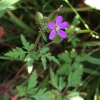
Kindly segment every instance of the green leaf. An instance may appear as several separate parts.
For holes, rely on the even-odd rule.
[[[54,73],[52,69],[50,67],[50,76],[51,80],[49,81],[50,83],[51,84],[56,88],[58,89],[58,79],[57,75],[54,75]]]
[[[32,59],[36,59],[37,61],[38,57],[38,56],[36,52],[34,51],[29,53],[31,54],[30,55],[34,58]]]
[[[85,60],[93,64],[100,65],[100,59],[95,58],[88,55],[84,53],[83,56]]]
[[[75,59],[76,62],[82,62],[86,60],[85,57],[84,57],[81,55],[77,55]]]
[[[63,100],[62,96],[60,95],[58,95],[56,100]]]
[[[58,10],[59,9],[55,10],[48,15],[48,21],[51,22],[55,21],[55,20],[58,15]]]
[[[76,66],[78,67],[73,71],[69,73],[68,78],[68,86],[66,87],[77,87],[81,81],[81,79],[83,72],[83,68],[80,64],[80,66]]]
[[[6,10],[0,10],[0,19],[6,12]]]
[[[65,64],[61,64],[61,65],[57,72],[58,75],[68,75],[71,70],[72,72],[73,67],[72,69],[71,64],[63,63]]]
[[[65,98],[68,98],[67,100],[83,100],[83,99],[79,94],[78,92],[74,91],[70,92]],[[65,100],[67,99],[63,99]]]
[[[21,99],[19,100],[33,100],[30,98],[25,97]]]
[[[31,58],[33,57],[29,54],[27,54],[25,58],[25,60],[27,63],[28,72],[31,73],[31,72],[33,68],[34,58]]]
[[[27,94],[31,94],[32,95],[36,94],[36,93],[38,90],[38,88],[33,88],[27,92]]]
[[[58,64],[59,64],[59,61],[53,56],[51,56],[51,53],[47,53],[49,50],[49,48],[47,47],[43,48],[42,49],[40,48],[39,47],[40,52],[37,56],[37,58],[41,57],[43,67],[44,67],[45,70],[46,66],[46,58],[48,58],[51,62],[51,60]]]
[[[42,48],[39,48],[40,50],[41,55],[42,54],[46,54],[49,50],[49,48],[48,47],[44,47],[44,48],[41,49]]]
[[[50,76],[51,80],[49,81],[51,85],[52,85],[57,89],[60,91],[62,91],[62,90],[66,85],[66,81],[65,83],[63,77],[60,76],[59,78],[57,75],[54,75],[54,71],[53,73],[52,69],[50,69]]]
[[[59,84],[58,82],[59,86],[59,90],[62,91],[62,89],[66,86],[66,82],[64,82],[64,80],[60,75],[59,80]]]
[[[21,39],[22,43],[26,50],[29,50],[29,42],[27,42],[27,41],[23,35],[21,33]]]
[[[54,39],[52,40],[56,43],[59,44],[63,39],[61,37],[60,38],[58,34],[56,34]]]
[[[5,56],[7,56],[18,59],[18,57],[21,61],[22,60],[25,58],[25,54],[28,53],[22,50],[24,49],[17,47],[15,48],[17,49],[12,49],[12,51],[10,51],[5,54]]]
[[[65,51],[65,52],[58,55],[59,60],[63,61],[67,63],[71,63],[71,60],[70,55],[68,51]]]
[[[67,29],[64,30],[66,31],[67,34],[67,37],[68,37],[68,42],[73,39],[72,38],[74,38],[75,37],[75,34],[74,33],[76,31],[74,28],[71,27],[68,27]],[[71,39],[70,39],[71,38]]]
[[[26,87],[20,86],[15,87],[17,88],[18,92],[18,93],[20,96],[24,96],[26,93]]]
[[[34,47],[34,44],[31,44],[29,47],[29,51],[32,51]]]
[[[0,0],[0,10],[4,10],[11,7],[11,6],[19,1],[20,0]]]
[[[41,58],[42,64],[44,68],[45,70],[46,68],[46,60],[45,56],[42,56]]]
[[[51,62],[51,60],[58,64],[59,64],[58,58],[57,60],[54,56],[51,56],[51,53],[47,53],[46,55],[45,53],[45,57],[47,57]]]
[[[39,87],[42,89],[48,86],[49,79],[49,75],[44,78],[44,79],[41,83]]]
[[[31,97],[34,98],[36,100],[51,100],[53,96],[51,92],[47,91],[45,90],[47,89],[40,89],[36,94]]]
[[[43,40],[47,41],[47,39],[45,33],[41,31],[41,33]]]
[[[36,70],[35,70],[30,77],[28,82],[27,93],[36,86],[37,82],[37,75]]]
[[[20,19],[18,18],[9,10],[8,12],[7,10],[7,13],[11,18],[12,23],[16,23],[17,25],[28,32],[33,33],[31,34],[36,34],[36,32],[29,26]]]
[[[74,50],[76,49],[72,49],[70,53],[70,57],[73,58],[75,58],[77,55],[76,51]]]
[[[79,16],[77,15],[76,14],[72,22],[72,25],[77,26],[80,22]]]
[[[94,71],[94,69],[89,68],[85,68],[83,69],[84,73],[86,73],[94,75],[100,76],[100,72],[98,71]]]

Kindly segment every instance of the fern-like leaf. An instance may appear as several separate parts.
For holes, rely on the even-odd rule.
[[[40,89],[36,94],[31,97],[34,98],[36,100],[51,100],[53,96],[51,92],[47,91],[45,90],[47,89]]]
[[[17,59],[23,60],[25,58],[25,54],[28,52],[25,52],[22,48],[16,47],[16,49],[13,49],[5,54],[5,56],[6,56]]]
[[[44,68],[45,70],[46,68],[46,57],[44,56],[41,57],[42,64]]]
[[[59,64],[58,58],[57,60],[55,57],[50,54],[52,53],[48,53],[44,55],[46,56],[44,57],[47,57],[51,62],[51,60],[58,64]]]
[[[37,75],[36,70],[35,70],[30,77],[28,83],[27,92],[34,88],[36,86],[37,82]]]
[[[77,87],[81,81],[81,79],[83,72],[83,67],[81,65],[76,68],[75,69],[73,72],[71,71],[68,76],[68,87]]]

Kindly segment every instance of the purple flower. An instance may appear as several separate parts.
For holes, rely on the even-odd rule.
[[[61,22],[63,21],[63,17],[62,16],[58,16],[56,19],[55,23],[53,22],[49,22],[48,24],[48,28],[52,30],[51,31],[49,37],[50,40],[54,40],[52,39],[54,38],[56,33],[62,38],[66,38],[67,37],[66,33],[61,29],[63,29],[67,28],[69,24],[67,23],[69,22]]]

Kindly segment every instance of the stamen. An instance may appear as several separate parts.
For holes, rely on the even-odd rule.
[[[60,30],[60,27],[59,26],[55,26],[54,28],[56,31]]]

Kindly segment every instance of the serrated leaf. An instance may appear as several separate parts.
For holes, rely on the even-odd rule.
[[[34,47],[34,44],[31,44],[29,47],[29,51],[32,51]]]
[[[30,49],[29,48],[29,42],[27,42],[27,41],[24,36],[24,35],[21,34],[21,39],[22,43],[26,50]]]
[[[58,79],[57,75],[54,75],[54,73],[52,69],[50,69],[50,78],[51,78],[50,82],[54,87],[58,89]]]
[[[63,100],[62,96],[60,95],[58,95],[56,100]]]
[[[51,61],[51,60],[58,64],[59,64],[58,58],[57,60],[53,55],[52,57],[51,53],[47,53],[45,56]]]
[[[84,100],[79,94],[78,92],[74,91],[71,92],[64,98],[68,98],[68,100]],[[63,99],[65,100],[67,99]]]
[[[40,53],[42,54],[46,54],[47,52],[48,50],[49,52],[49,48],[47,47],[40,49]]]
[[[24,49],[17,47],[15,48],[17,49],[11,49],[13,50],[8,52],[4,55],[7,56],[18,59],[18,58],[22,60],[24,59],[26,52],[22,50]]]
[[[66,82],[63,81],[65,80],[61,77],[59,77],[59,84],[58,82],[59,86],[59,90],[62,91],[62,89],[66,86]]]
[[[46,59],[43,55],[41,58],[42,64],[44,68],[45,70],[46,68]]]
[[[42,82],[39,87],[42,89],[46,87],[47,85],[48,87],[49,76],[46,76]]]
[[[34,98],[36,100],[51,100],[53,96],[51,92],[47,91],[45,90],[47,89],[40,89],[36,94],[31,97]]]
[[[65,52],[58,55],[59,60],[63,61],[67,63],[71,63],[71,60],[70,55],[68,51],[65,51]]]
[[[75,59],[76,62],[82,62],[86,60],[86,58],[85,58],[81,55],[77,55]],[[88,57],[87,59],[89,59]],[[94,60],[93,59],[93,61],[94,61]]]
[[[32,94],[32,95],[36,94],[36,93],[38,89],[39,88],[33,88],[27,92],[29,93],[27,94]]]
[[[69,73],[68,78],[68,87],[77,87],[81,81],[81,79],[83,72],[83,67],[81,65],[77,67],[74,71]]]
[[[51,62],[51,60],[58,64],[59,64],[59,61],[53,56],[51,56],[51,53],[47,53],[49,50],[49,48],[47,47],[42,49],[39,48],[40,52],[37,57],[37,58],[41,57],[43,67],[46,68],[46,58],[48,58]]]
[[[42,37],[46,42],[47,40],[45,33],[41,33]]]
[[[71,68],[71,64],[63,63],[65,64],[61,64],[61,65],[57,72],[58,75],[68,75],[70,71],[71,72],[73,68],[72,66]]]
[[[36,70],[35,70],[30,77],[28,82],[27,93],[36,86],[37,82],[37,75]]]
[[[74,50],[76,49],[72,49],[70,53],[70,57],[73,58],[75,58],[77,55],[76,51]]]
[[[27,64],[28,71],[30,74],[33,68],[34,58],[32,58],[30,54],[27,54],[25,60]]]
[[[60,95],[60,92],[59,91],[55,89],[51,89],[51,93],[58,95]]]
[[[20,96],[24,96],[26,93],[26,87],[20,86],[15,87],[17,88],[18,92],[18,93]]]
[[[38,57],[38,56],[36,52],[34,51],[29,53],[31,54],[30,55],[34,58],[32,59],[36,59],[37,61]]]

